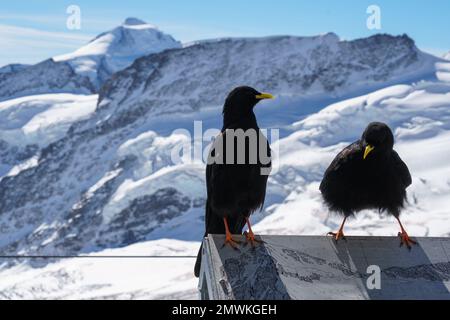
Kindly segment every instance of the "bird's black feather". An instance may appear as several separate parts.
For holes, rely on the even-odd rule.
[[[221,134],[217,137],[210,150],[206,172],[206,181],[207,197],[205,213],[205,234],[225,234],[225,229],[223,218],[227,218],[230,232],[234,234],[241,234],[247,218],[255,211],[262,208],[265,199],[268,174],[262,174],[262,169],[270,169],[271,164],[270,157],[271,156],[269,143],[260,130],[257,124],[253,109],[258,101],[254,98],[259,92],[249,87],[240,87],[233,90],[226,100],[223,113],[224,117],[224,123]],[[244,150],[238,150],[238,140],[234,138],[235,131],[240,129],[246,132],[254,131],[256,140],[246,139]],[[201,259],[201,247],[200,249],[194,270],[195,276],[199,275]],[[238,153],[245,151],[245,159],[242,163],[238,163]],[[257,153],[256,161],[251,161],[250,149]],[[227,159],[227,155],[233,150],[234,157],[230,157],[232,164]],[[228,137],[232,142],[231,146],[226,143]],[[217,159],[220,155],[221,161],[212,161],[213,158]],[[264,159],[259,156],[263,155]]]
[[[406,188],[412,184],[412,179],[409,170],[407,166],[402,160],[396,151],[393,151],[392,154],[393,161],[396,167],[401,179],[404,188]]]
[[[391,131],[385,124],[377,123],[371,123],[363,134],[362,138],[343,149],[335,158],[326,171],[319,187],[325,202],[330,210],[348,216],[364,209],[378,209],[398,217],[406,199],[406,189],[411,183],[411,176],[406,165],[393,149],[393,136]],[[363,159],[364,152],[366,145],[375,145],[374,151],[367,158]]]

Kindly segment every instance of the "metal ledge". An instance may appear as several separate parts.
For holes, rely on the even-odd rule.
[[[313,299],[441,299],[450,300],[450,238],[413,238],[419,243],[410,250],[404,247],[399,247],[399,237],[347,237],[347,241],[340,240],[337,244],[331,237],[319,236],[259,236],[265,242],[253,248],[249,245],[241,245],[238,252],[228,246],[222,247],[225,235],[210,235],[204,239],[203,256],[199,283],[200,299],[227,300],[254,299],[258,300],[273,299],[294,299],[298,300]],[[244,236],[233,236],[239,239],[245,242]]]

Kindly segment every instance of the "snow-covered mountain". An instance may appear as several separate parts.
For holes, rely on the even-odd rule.
[[[88,117],[95,111],[97,99],[98,95],[64,94],[53,94],[33,95],[0,102],[0,177],[7,175],[16,174],[17,170],[21,170],[28,167],[36,162],[40,150],[65,135],[72,123],[79,121]]]
[[[0,101],[30,95],[48,93],[60,93],[91,94],[97,92],[101,85],[114,73],[130,65],[136,58],[168,49],[181,47],[181,44],[169,35],[163,33],[153,26],[135,18],[128,18],[122,25],[99,35],[87,44],[74,52],[49,59],[32,66],[14,64],[5,66],[0,69]]]
[[[263,212],[254,214],[255,230],[263,234],[310,234],[323,235],[339,226],[340,218],[329,214],[320,197],[318,187],[323,172],[336,153],[348,143],[358,138],[368,121],[377,120],[385,121],[393,128],[396,139],[395,147],[410,168],[413,176],[413,184],[408,190],[409,203],[402,216],[402,220],[410,234],[417,236],[450,236],[450,216],[447,209],[450,184],[450,83],[424,82],[413,85],[396,85],[372,93],[336,103],[293,124],[294,132],[272,145],[278,151],[280,170],[269,179],[268,204]],[[0,267],[0,298],[53,298],[160,299],[197,298],[196,281],[192,274],[194,259],[92,259],[66,259],[35,268],[26,261],[10,266],[4,262]],[[202,233],[203,208],[190,205],[188,209],[176,214],[177,203],[188,203],[188,197],[203,196],[203,165],[180,165],[159,169],[144,178],[124,181],[109,200],[109,209],[98,214],[103,215],[108,212],[109,220],[120,217],[114,235],[119,236],[121,227],[133,230],[133,220],[140,224],[153,224],[161,216],[169,217],[147,235],[147,241],[117,249],[108,249],[89,255],[196,255],[198,240]],[[380,216],[375,212],[365,211],[346,223],[346,235],[396,235],[399,227],[394,219]],[[122,145],[123,151],[150,154],[159,147],[164,148],[177,139],[174,135],[167,137],[156,137],[148,132]],[[141,194],[154,194],[154,188],[168,186],[187,196],[186,200],[165,203],[155,212],[160,194],[151,201],[134,201],[133,205],[125,204],[134,196]],[[90,196],[98,199],[97,190],[102,190],[103,198],[108,189],[103,186],[116,178],[117,174],[111,173],[91,189]],[[67,238],[67,250],[83,233],[80,229]],[[42,223],[35,235],[35,240],[51,226],[47,223]],[[88,211],[79,211],[78,221]],[[56,236],[46,242],[58,241]],[[127,214],[120,207],[125,205]],[[138,215],[146,215],[141,221]],[[140,206],[140,210],[129,209]],[[100,219],[96,223],[102,226]]]
[[[5,66],[4,66],[0,68],[0,74],[3,73],[7,73],[16,72],[24,69],[30,65],[22,64],[10,64]]]
[[[37,64],[6,73],[0,73],[0,101],[31,95],[46,93],[63,93],[86,94],[91,94],[95,92],[95,88],[87,77],[76,74],[70,65],[66,62],[55,62],[52,58]]]
[[[122,121],[122,117],[128,118],[132,112],[150,117],[176,112],[191,112],[221,105],[225,92],[243,83],[288,97],[301,97],[327,94],[338,96],[354,91],[368,90],[376,85],[427,78],[434,75],[434,65],[439,59],[418,50],[411,39],[406,36],[377,35],[369,38],[350,41],[341,41],[333,32],[321,36],[311,37],[297,37],[285,36],[261,38],[223,39],[195,43],[178,50],[170,50],[138,59],[132,66],[118,73],[100,89],[99,108],[110,108],[111,121]]]
[[[192,118],[201,120],[212,116],[219,122],[222,102],[229,88],[243,82],[291,99],[318,95],[338,98],[345,93],[397,80],[431,76],[436,59],[419,51],[407,36],[395,37],[383,35],[353,41],[341,41],[333,34],[315,37],[273,37],[257,39],[231,39],[203,42],[180,49],[170,50],[140,58],[128,68],[115,74],[100,91],[99,102],[96,112],[86,119],[75,123],[58,140],[43,148],[33,166],[24,165],[24,170],[15,170],[0,181],[0,208],[3,239],[0,243],[0,251],[7,253],[20,251],[46,254],[60,252],[75,254],[110,247],[115,247],[162,236],[161,226],[173,222],[191,212],[200,212],[204,202],[203,163],[182,164],[182,171],[172,163],[171,154],[175,145],[189,141],[186,136],[172,133],[175,129],[192,127]],[[291,110],[283,125],[288,125],[297,119],[296,112],[302,114],[302,106],[294,103],[290,110],[268,106],[267,110],[279,113]],[[270,120],[273,116],[270,112],[260,117]],[[196,239],[197,233],[191,232],[188,236],[192,240]]]
[[[53,60],[57,62],[64,61],[68,62],[77,74],[87,76],[97,89],[114,73],[127,67],[134,62],[134,60],[142,56],[163,51],[167,49],[180,48],[181,44],[169,35],[159,31],[156,27],[136,18],[127,18],[122,25],[115,28],[107,32],[101,34],[84,46],[72,53],[54,57]]]
[[[272,144],[280,167],[270,178],[265,211],[254,216],[257,232],[284,234],[324,234],[337,226],[339,219],[328,214],[320,199],[318,185],[325,168],[341,147],[358,138],[367,123],[375,120],[386,121],[394,129],[397,141],[396,147],[413,172],[413,184],[408,192],[410,204],[405,211],[405,224],[412,235],[448,235],[449,216],[444,209],[449,189],[450,85],[435,75],[448,66],[448,61],[422,53],[407,36],[376,35],[365,39],[342,41],[334,34],[311,37],[275,37],[208,40],[143,56],[121,71],[114,73],[99,90],[98,103],[93,79],[98,79],[104,65],[121,67],[121,52],[131,53],[111,38],[123,32],[133,33],[141,28],[154,34],[154,28],[135,20],[127,20],[120,32],[114,30],[98,37],[81,51],[49,61],[49,67],[73,70],[67,85],[87,89],[76,94],[45,94],[8,100],[0,103],[0,253],[4,255],[27,254],[132,254],[136,252],[194,255],[202,234],[205,195],[203,162],[195,161],[172,162],[173,151],[192,144],[189,134],[196,120],[202,121],[203,129],[220,128],[222,103],[228,91],[235,85],[247,84],[275,94],[278,99],[257,105],[258,120],[263,127],[281,128],[281,140]],[[195,297],[195,281],[192,277],[193,260],[163,260],[135,262],[127,260],[108,260],[111,272],[99,277],[105,267],[103,260],[69,260],[60,261],[0,260],[0,297],[53,297],[160,298]],[[356,221],[348,221],[347,234],[396,235],[396,224],[373,213],[363,212]],[[125,276],[110,278],[125,265],[135,268],[137,274],[143,270],[154,270],[159,279],[149,277],[149,282],[131,281]],[[3,82],[9,86],[10,97],[21,76],[20,71],[10,74],[17,81]],[[108,53],[100,60],[92,52]],[[170,275],[159,272],[169,268],[175,272]],[[91,90],[83,86],[84,81],[92,85]]]
[[[149,299],[195,299],[197,295],[196,280],[189,271],[192,267],[192,259],[188,258],[166,259],[151,259],[97,258],[98,255],[108,256],[151,255],[165,255],[194,254],[198,249],[197,243],[192,243],[176,240],[158,240],[150,242],[139,243],[123,248],[107,249],[98,254],[89,254],[91,258],[75,259],[64,259],[53,262],[44,267],[33,267],[27,263],[19,264],[7,269],[0,269],[0,300],[9,299]]]
[[[450,82],[450,52],[445,55],[444,54],[444,59],[448,60],[449,61],[440,62],[436,63],[436,68],[437,72],[436,75],[439,80],[447,82]]]
[[[255,229],[262,233],[324,234],[329,230],[338,227],[339,217],[330,216],[322,203],[318,187],[324,171],[333,158],[343,147],[359,138],[366,125],[373,120],[387,122],[393,130],[396,141],[395,148],[409,167],[413,178],[413,183],[408,189],[408,204],[403,214],[403,220],[411,234],[426,236],[450,236],[450,215],[446,207],[450,190],[450,83],[422,82],[414,85],[399,85],[388,87],[372,93],[333,104],[301,121],[293,124],[294,133],[278,142],[279,155],[281,167],[278,173],[271,177],[271,185],[280,186],[288,190],[288,195],[282,203],[273,205],[267,209],[271,214],[262,220]],[[346,225],[346,234],[395,235],[398,227],[394,219],[381,217],[374,211],[364,211]]]

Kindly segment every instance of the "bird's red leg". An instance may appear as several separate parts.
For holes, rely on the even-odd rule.
[[[240,241],[235,240],[232,238],[232,234],[230,233],[228,223],[226,217],[223,218],[226,232],[226,238],[224,243],[222,247],[223,247],[228,244],[229,245],[234,249],[236,250],[238,249],[237,247],[239,243],[240,245]]]
[[[343,232],[344,225],[346,221],[347,217],[345,217],[339,229],[336,233],[332,232],[330,232],[326,235],[332,235],[336,241],[337,241],[342,238],[343,240],[347,240],[346,239]]]
[[[401,243],[400,241],[400,246],[407,245],[405,246],[409,249],[411,249],[411,245],[415,245],[418,243],[410,238],[403,226],[399,218],[397,216],[396,218],[399,223],[401,230],[402,231],[398,233],[399,238],[400,236]]]
[[[252,246],[255,246],[256,243],[261,243],[264,241],[258,240],[256,239],[251,227],[250,221],[248,217],[246,217],[246,222],[248,226],[249,231],[244,233],[246,237],[248,243],[249,241]]]

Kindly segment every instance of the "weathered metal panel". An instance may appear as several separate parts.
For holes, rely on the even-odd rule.
[[[253,248],[249,245],[241,245],[239,251],[234,250],[228,246],[222,247],[224,235],[210,235],[204,240],[205,248],[203,257],[202,272],[207,283],[209,298],[214,299],[446,299],[450,299],[450,238],[415,238],[419,243],[409,251],[404,247],[399,247],[399,239],[395,237],[347,237],[347,241],[340,240],[337,244],[331,237],[319,236],[260,236],[264,242]],[[381,270],[379,279],[380,289],[369,289],[367,283],[373,283],[374,277],[373,270]],[[245,241],[241,235],[240,240]]]

